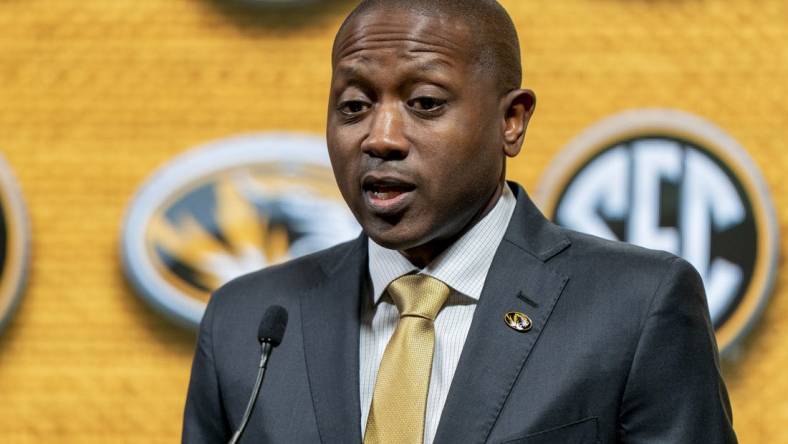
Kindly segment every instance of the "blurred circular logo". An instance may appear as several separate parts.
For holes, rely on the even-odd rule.
[[[25,282],[29,256],[29,228],[25,209],[20,192],[12,173],[0,155],[0,332],[8,322],[20,298]]]
[[[548,169],[539,190],[538,199],[546,213],[562,226],[606,238],[625,241],[649,248],[663,250],[682,256],[698,270],[704,281],[710,312],[720,348],[725,350],[746,333],[765,306],[775,277],[779,242],[775,215],[768,191],[759,172],[745,152],[734,140],[712,124],[695,116],[673,110],[636,110],[613,116],[591,127],[571,142]]]
[[[142,188],[131,204],[122,234],[122,255],[127,275],[140,294],[157,309],[174,320],[189,327],[197,327],[211,292],[233,278],[255,270],[329,247],[358,236],[360,228],[345,204],[335,183],[323,139],[311,136],[287,134],[261,134],[226,139],[187,152],[160,169]]]

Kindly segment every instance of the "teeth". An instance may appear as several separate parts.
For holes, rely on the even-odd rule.
[[[386,200],[391,199],[397,196],[402,193],[396,191],[372,191],[373,195],[378,199],[382,200]]]
[[[368,193],[369,198],[379,201],[384,201],[396,199],[400,196],[413,190],[414,187],[406,185],[383,183],[376,183],[365,186],[365,192]]]

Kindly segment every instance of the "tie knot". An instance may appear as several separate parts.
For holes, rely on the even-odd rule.
[[[406,316],[416,316],[428,319],[433,321],[446,301],[451,291],[447,285],[439,280],[423,274],[417,275],[405,275],[391,282],[387,288],[388,292],[398,309],[401,317]]]

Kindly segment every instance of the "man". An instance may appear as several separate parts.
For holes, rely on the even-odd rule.
[[[188,443],[225,442],[239,424],[255,378],[259,356],[255,331],[262,312],[275,303],[288,309],[291,320],[281,344],[274,352],[262,391],[243,441],[285,443],[599,443],[736,443],[726,391],[719,373],[716,346],[700,279],[688,263],[669,254],[606,241],[562,229],[545,220],[519,185],[505,182],[505,159],[518,155],[535,102],[534,93],[520,88],[521,74],[517,36],[509,16],[494,0],[363,1],[344,22],[334,42],[327,133],[328,147],[340,191],[365,231],[357,240],[232,281],[214,294],[202,322],[186,407],[183,440]]]

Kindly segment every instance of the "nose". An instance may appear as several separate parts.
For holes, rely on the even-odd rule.
[[[404,120],[401,111],[396,103],[382,103],[376,109],[370,123],[369,131],[361,146],[362,151],[370,156],[387,160],[400,160],[408,156],[409,144],[405,135]]]

